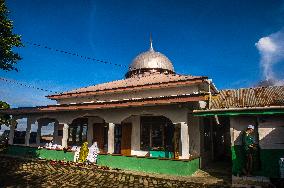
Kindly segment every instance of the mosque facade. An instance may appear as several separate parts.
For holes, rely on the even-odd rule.
[[[236,138],[237,130],[244,130],[245,126],[261,116],[269,114],[261,114],[263,110],[258,110],[259,107],[273,105],[277,108],[277,116],[270,113],[277,123],[269,126],[278,127],[284,119],[279,117],[283,112],[283,87],[278,88],[272,87],[267,92],[264,88],[256,89],[252,91],[248,89],[248,95],[243,95],[244,91],[232,90],[218,91],[211,79],[205,76],[182,75],[175,72],[172,62],[162,53],[155,51],[151,40],[149,50],[140,54],[134,58],[123,79],[77,89],[57,94],[47,96],[50,100],[55,100],[58,104],[36,107],[18,108],[2,111],[2,113],[12,115],[15,121],[27,117],[27,125],[23,141],[19,144],[15,138],[16,121],[10,126],[9,145],[30,148],[36,148],[43,145],[41,134],[41,128],[52,123],[54,127],[52,142],[65,150],[73,146],[80,146],[87,141],[90,147],[96,141],[99,150],[98,163],[102,165],[133,170],[180,175],[189,175],[210,162],[217,159],[231,162],[232,157],[235,153],[234,147],[239,142]],[[277,161],[284,150],[283,145],[277,144],[278,154],[273,161]],[[31,139],[31,127],[37,125],[36,139]],[[73,159],[62,154],[57,159]],[[270,94],[277,95],[272,101],[267,99]],[[268,134],[270,129],[262,129],[261,134]],[[252,114],[247,108],[253,109],[260,113]],[[248,102],[255,101],[254,105]],[[282,137],[278,135],[276,140]],[[68,155],[72,156],[72,151]],[[155,167],[160,165],[160,169]]]

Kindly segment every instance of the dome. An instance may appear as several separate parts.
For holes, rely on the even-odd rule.
[[[169,70],[173,72],[174,70],[173,66],[171,62],[166,56],[159,52],[155,52],[154,50],[150,50],[140,54],[133,60],[131,65],[130,66],[129,71],[140,69],[165,69]]]
[[[150,49],[147,51],[142,53],[135,57],[130,66],[129,67],[128,74],[127,72],[126,77],[130,77],[133,75],[142,74],[146,72],[159,72],[174,73],[174,68],[170,60],[163,54],[159,52],[154,51],[152,44],[152,41],[150,41]]]

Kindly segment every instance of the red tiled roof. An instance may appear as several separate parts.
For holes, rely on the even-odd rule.
[[[54,95],[46,96],[51,99],[62,98],[80,95],[97,94],[102,94],[100,93],[119,91],[130,90],[146,88],[154,88],[154,86],[162,87],[165,86],[165,87],[169,86],[169,84],[173,83],[191,81],[207,79],[207,77],[197,76],[189,76],[173,74],[150,74],[150,75],[139,77],[133,77],[121,80],[114,81],[87,87],[81,88],[67,92],[62,93],[57,95]]]
[[[256,107],[277,106],[284,106],[284,86],[269,86],[271,87],[267,87],[245,88],[239,89],[221,90],[220,92],[217,96],[213,96],[211,105],[212,109],[236,108],[251,107]]]

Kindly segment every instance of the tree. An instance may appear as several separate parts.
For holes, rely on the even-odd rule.
[[[18,71],[15,65],[21,58],[18,53],[13,52],[12,49],[14,47],[19,47],[23,46],[21,39],[19,35],[13,33],[13,25],[12,21],[8,18],[8,14],[9,12],[5,4],[5,0],[0,0],[0,69],[7,71],[11,71],[13,70]]]
[[[0,127],[1,125],[5,125],[9,126],[11,124],[11,120],[10,116],[6,114],[1,114],[0,112]],[[10,105],[8,103],[1,101],[0,102],[0,110],[3,110],[10,109]]]
[[[5,4],[5,0],[0,0],[0,69],[7,71],[11,71],[13,70],[18,71],[15,65],[21,58],[18,53],[13,52],[12,49],[14,47],[19,47],[23,46],[19,35],[13,33],[13,25],[12,21],[8,18],[8,14],[9,12]],[[9,115],[1,114],[0,115],[0,125],[4,124],[8,126],[9,125],[10,125],[12,120],[11,119]],[[0,110],[10,109],[9,108],[11,107],[6,102],[0,101]]]

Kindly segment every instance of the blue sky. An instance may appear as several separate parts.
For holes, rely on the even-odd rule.
[[[284,25],[284,2],[279,0],[220,0],[210,1],[198,0],[194,1],[186,0],[128,0],[119,1],[115,0],[60,0],[7,0],[7,4],[10,11],[10,17],[14,22],[14,32],[21,35],[23,42],[34,42],[54,48],[60,49],[103,60],[128,66],[135,56],[149,48],[149,36],[152,32],[155,50],[162,52],[171,60],[177,73],[209,76],[219,89],[230,88],[249,87],[264,79],[260,61],[260,54],[255,45],[261,38],[282,30]],[[0,76],[55,91],[63,91],[114,80],[122,79],[127,69],[99,63],[25,44],[23,48],[15,49],[24,58],[17,65],[19,72],[7,72],[0,70]],[[43,105],[53,103],[43,97],[49,93],[10,84],[0,81],[0,99],[9,102],[13,107]],[[273,69],[278,78],[284,79],[283,63],[273,64]]]

